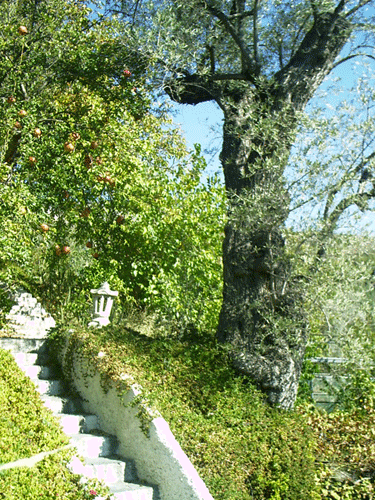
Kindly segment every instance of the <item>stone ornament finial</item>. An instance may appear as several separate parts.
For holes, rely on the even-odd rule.
[[[93,297],[93,320],[89,324],[89,326],[96,327],[100,327],[108,325],[111,321],[109,319],[114,300],[114,298],[118,296],[118,291],[111,291],[108,283],[104,282],[98,289],[94,289],[90,290]]]

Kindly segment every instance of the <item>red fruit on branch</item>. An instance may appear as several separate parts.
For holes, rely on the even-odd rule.
[[[70,153],[74,152],[75,148],[73,144],[69,142],[65,142],[64,147],[65,152]]]
[[[84,161],[87,168],[91,168],[93,161],[93,157],[90,155],[86,155],[85,159]]]
[[[30,156],[29,159],[28,159],[31,166],[35,165],[37,160],[36,159],[34,156]]]
[[[39,128],[35,128],[33,132],[34,137],[39,138],[40,138],[41,134],[42,136],[42,132]]]
[[[70,247],[68,246],[64,246],[62,249],[63,254],[68,255],[71,251]]]
[[[21,109],[18,113],[19,117],[24,118],[26,115],[27,117],[27,111],[22,109],[22,111]]]
[[[55,245],[55,252],[57,256],[60,256],[61,254],[61,249],[59,245]]]
[[[99,258],[99,254],[96,252],[92,254],[95,259],[98,259]]]
[[[88,207],[86,207],[82,212],[80,215],[82,217],[87,218],[89,216],[90,212],[90,208]]]
[[[98,142],[96,141],[92,141],[90,145],[91,150],[92,149],[96,149],[98,146]]]
[[[7,102],[10,104],[14,104],[16,102],[16,98],[14,96],[10,96],[7,98]]]
[[[40,225],[40,227],[43,232],[47,232],[49,230],[49,226],[46,224],[44,223]]]
[[[22,127],[21,123],[17,121],[16,121],[14,125],[15,128],[17,129],[21,129]]]
[[[18,33],[22,36],[26,35],[28,32],[28,31],[27,27],[23,26],[19,26],[18,31]]]
[[[79,133],[75,132],[73,133],[72,134],[72,138],[74,141],[78,141],[80,138],[81,137]]]
[[[92,242],[88,241],[86,244],[87,249],[88,248],[92,248],[93,244],[92,246]]]
[[[103,161],[100,157],[96,157],[96,158],[95,162],[99,165],[100,165],[104,162]]]
[[[127,78],[128,78],[133,74],[127,69],[126,68],[123,72],[124,76]]]

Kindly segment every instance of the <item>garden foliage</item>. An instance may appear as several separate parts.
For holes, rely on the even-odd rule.
[[[0,464],[5,464],[64,447],[69,441],[51,412],[45,408],[35,387],[28,377],[23,374],[16,364],[10,353],[0,350]],[[16,467],[0,471],[0,499],[5,500],[33,500],[37,498],[43,500],[54,500],[58,498],[69,498],[77,500],[90,500],[96,497],[99,492],[106,493],[105,489],[98,484],[92,482],[81,483],[81,477],[71,473],[68,469],[67,465],[72,455],[72,450],[64,450],[48,456],[32,467]]]
[[[203,186],[200,181],[205,164],[197,149],[189,154],[177,129],[170,125],[162,106],[151,106],[141,59],[118,38],[119,25],[100,16],[93,19],[90,9],[83,2],[24,2],[10,0],[1,4],[0,21],[3,38],[1,48],[0,76],[2,133],[0,139],[1,189],[0,274],[5,282],[22,282],[41,297],[55,314],[70,304],[77,314],[87,309],[88,291],[106,281],[120,292],[121,304],[153,309],[182,328],[192,322],[206,328],[213,328],[219,305],[221,264],[220,252],[224,214],[224,193],[219,181],[213,178]],[[27,34],[20,34],[19,26],[26,26]]]

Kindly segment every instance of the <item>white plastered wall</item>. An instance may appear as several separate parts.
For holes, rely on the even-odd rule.
[[[119,444],[118,454],[124,457],[135,461],[139,478],[151,484],[158,484],[161,500],[214,500],[202,480],[170,430],[168,423],[160,416],[153,417],[150,426],[148,436],[142,431],[140,419],[137,415],[139,407],[128,404],[141,393],[141,388],[134,383],[129,389],[129,384],[125,382],[118,387],[104,388],[102,386],[100,374],[92,369],[92,361],[74,355],[72,368],[74,376],[73,384],[85,401],[85,412],[96,414],[99,418],[102,430],[117,437]],[[66,350],[61,353],[60,360],[62,364]]]

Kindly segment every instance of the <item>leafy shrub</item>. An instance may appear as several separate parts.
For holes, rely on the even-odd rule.
[[[365,406],[361,409],[356,409],[349,411],[336,411],[329,414],[319,411],[312,406],[302,405],[298,409],[305,421],[310,427],[315,436],[316,445],[314,452],[317,462],[317,482],[319,486],[321,497],[334,500],[366,500],[372,498],[374,494],[375,464],[375,450],[374,429],[375,411],[373,407]]]
[[[30,379],[24,376],[12,357],[8,352],[0,350],[0,404],[1,426],[3,430],[0,434],[0,461],[4,463],[31,456],[42,451],[49,451],[68,444],[68,440],[61,430],[56,420],[48,410],[43,407],[39,395]]]
[[[60,426],[50,411],[45,408],[34,385],[28,377],[19,369],[10,353],[0,349],[0,464],[16,461],[22,458],[27,458],[45,451],[50,451],[58,449],[69,443],[67,436],[63,433]],[[83,483],[81,477],[69,472],[66,466],[73,454],[73,450],[65,450],[53,454],[45,458],[33,467],[18,467],[0,471],[0,499],[9,500],[33,500],[37,498],[43,500],[54,500],[58,498],[68,498],[72,500],[93,500],[99,492],[106,494],[106,489],[95,482]],[[94,496],[91,492],[97,492]]]
[[[172,127],[163,106],[152,105],[145,77],[145,64],[130,43],[125,45],[117,37],[123,26],[102,16],[92,19],[90,10],[84,2],[59,1],[15,3],[8,0],[0,4],[0,28],[4,38],[1,47],[0,71],[4,76],[0,82],[2,131],[0,135],[0,194],[5,201],[0,210],[0,280],[23,282],[31,292],[43,298],[52,314],[83,314],[90,300],[89,290],[107,280],[119,293],[122,308],[132,304],[139,308],[152,310],[182,329],[192,322],[204,328],[214,328],[221,297],[221,245],[225,205],[224,189],[217,179],[211,179],[209,185],[201,185],[200,180],[205,164],[198,147],[190,154],[178,131]],[[29,27],[27,37],[21,37],[16,28],[20,20]]]

